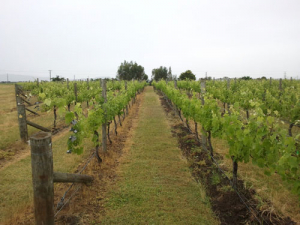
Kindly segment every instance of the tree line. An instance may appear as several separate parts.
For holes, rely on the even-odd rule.
[[[135,62],[130,62],[124,61],[119,67],[118,69],[116,78],[122,80],[133,80],[131,79],[140,80],[148,80],[148,75],[145,74],[144,67],[143,67]],[[167,68],[167,67],[160,66],[159,68],[153,68],[152,73],[151,80],[155,80],[157,81],[162,79],[167,80],[177,80],[177,76],[172,74],[172,71],[171,67]],[[181,80],[185,80],[187,79],[192,80],[196,80],[196,76],[193,74],[191,70],[188,70],[184,72],[179,76],[180,81]]]

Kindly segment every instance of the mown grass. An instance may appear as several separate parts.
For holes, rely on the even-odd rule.
[[[120,168],[120,179],[109,195],[109,198],[106,204],[106,215],[101,219],[104,224],[219,224],[212,212],[209,201],[205,194],[205,188],[200,184],[195,182],[190,174],[186,160],[182,158],[181,153],[177,145],[177,140],[171,134],[170,128],[158,98],[151,87],[147,87],[145,91],[144,103],[141,106],[140,113],[140,117],[132,139],[132,145]]]

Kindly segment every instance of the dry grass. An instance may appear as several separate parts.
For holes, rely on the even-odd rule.
[[[32,199],[33,199],[31,173],[31,159],[28,152],[28,155],[16,162],[11,164],[5,168],[0,171],[1,182],[0,183],[0,224],[4,224],[6,220],[13,218],[16,215],[24,213],[26,209],[32,207],[33,202]],[[66,154],[67,148],[67,140],[70,134],[66,131],[54,137],[53,138],[53,151],[54,171],[67,172],[73,171],[84,158],[86,158],[89,152],[88,150],[92,148],[92,143],[88,140],[86,140],[85,147],[86,150],[83,155],[70,154]],[[7,224],[11,224],[11,221],[7,223]]]

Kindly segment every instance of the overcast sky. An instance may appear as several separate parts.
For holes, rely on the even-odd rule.
[[[116,1],[84,0],[80,1],[70,0],[49,1],[39,0],[0,0],[0,80],[6,80],[8,75],[10,80],[32,77],[39,77],[43,79],[49,79],[49,70],[52,70],[52,76],[58,75],[73,79],[75,74],[76,79],[103,77],[115,77],[119,65],[124,61],[135,61],[144,67],[147,75],[151,76],[152,69],[162,66],[171,67],[173,74],[179,74],[189,69],[199,78],[204,76],[207,70],[208,76],[217,77],[239,77],[247,75],[254,77],[265,77],[284,78],[284,71],[288,77],[300,77],[300,0],[221,0],[171,1],[157,0]]]

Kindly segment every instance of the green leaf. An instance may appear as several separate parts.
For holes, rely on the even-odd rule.
[[[66,124],[70,124],[72,120],[73,120],[75,116],[73,112],[67,112],[65,116],[65,120]]]
[[[46,94],[44,93],[39,93],[39,96],[42,100],[46,98]]]
[[[44,102],[45,105],[50,106],[51,104],[51,99],[46,99]]]

